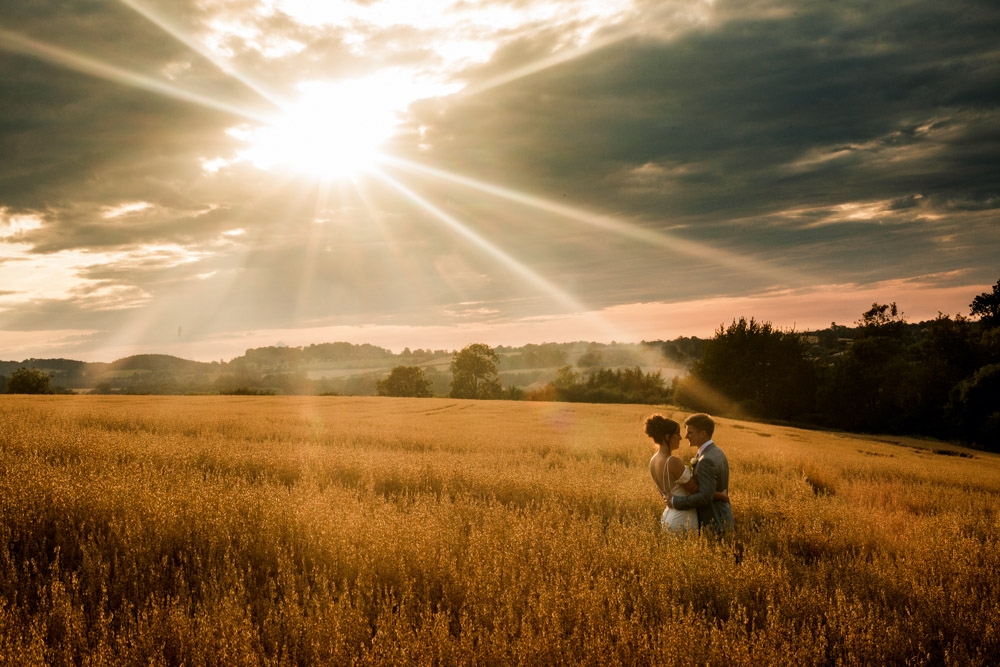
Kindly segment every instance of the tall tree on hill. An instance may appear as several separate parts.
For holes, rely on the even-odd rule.
[[[970,305],[972,315],[979,317],[984,326],[989,328],[1000,327],[1000,280],[992,287],[992,293],[986,292],[976,296]]]
[[[906,323],[905,315],[899,311],[895,302],[888,304],[880,304],[875,301],[870,309],[863,314],[856,324],[866,335],[884,337],[897,335]]]
[[[499,379],[499,356],[491,347],[482,343],[472,343],[454,355],[451,365],[452,379],[450,397],[455,398],[486,399],[495,399],[500,397],[502,389]]]

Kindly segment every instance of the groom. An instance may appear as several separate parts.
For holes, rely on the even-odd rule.
[[[712,440],[715,424],[712,418],[707,414],[700,413],[689,416],[685,421],[686,431],[685,437],[693,447],[699,448],[693,466],[694,477],[700,487],[698,492],[688,496],[673,496],[667,499],[668,506],[680,510],[696,508],[700,528],[711,528],[719,533],[724,533],[732,529],[734,524],[731,506],[728,502],[714,501],[713,497],[716,491],[728,491],[729,479],[728,461],[723,451],[716,446]]]

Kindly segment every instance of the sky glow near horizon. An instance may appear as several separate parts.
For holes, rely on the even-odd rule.
[[[1000,10],[972,2],[913,2],[904,7],[843,8],[833,3],[617,0],[308,2],[304,0],[110,0],[76,8],[7,7],[0,11],[0,98],[2,102],[0,185],[0,360],[59,357],[104,361],[150,351],[203,360],[233,358],[249,347],[346,341],[407,348],[457,349],[471,342],[511,345],[580,340],[631,341],[712,335],[719,325],[745,315],[797,330],[853,323],[874,302],[895,301],[912,322],[960,312],[1000,277],[1000,68],[992,38],[1000,24]]]

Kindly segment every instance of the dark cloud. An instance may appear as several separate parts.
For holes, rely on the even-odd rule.
[[[933,194],[952,188],[988,187],[997,182],[996,167],[983,158],[996,153],[997,99],[982,93],[984,79],[997,80],[997,62],[988,57],[1000,20],[996,12],[962,27],[962,33],[943,32],[943,14],[961,10],[928,2],[849,21],[833,11],[802,12],[770,20],[736,20],[698,30],[668,43],[632,40],[512,84],[456,107],[438,124],[444,134],[437,143],[445,161],[479,167],[476,137],[504,138],[487,153],[492,161],[481,168],[499,176],[504,168],[523,181],[580,183],[579,192],[603,197],[617,194],[613,179],[595,192],[595,175],[607,175],[650,162],[697,166],[676,179],[683,190],[663,199],[647,197],[650,207],[675,215],[708,213],[725,215],[737,201],[741,210],[760,211],[795,200],[827,200],[834,181],[851,199],[912,195],[915,187]],[[905,160],[890,172],[878,160],[887,150],[930,148],[940,153],[928,159]],[[787,167],[812,151],[832,153],[844,149],[848,155],[793,174]]]
[[[993,56],[1000,11],[981,3],[949,5],[928,2],[878,7],[814,2],[789,11],[756,13],[748,9],[730,17],[724,4],[716,21],[667,42],[635,38],[450,106],[427,118],[434,158],[452,170],[473,173],[532,192],[563,192],[595,209],[645,220],[647,224],[681,224],[689,237],[713,243],[732,244],[765,259],[799,256],[800,268],[828,266],[821,279],[854,265],[879,267],[865,272],[870,280],[915,270],[914,261],[938,252],[939,214],[961,210],[996,210],[1000,119],[997,102],[1000,61]],[[788,210],[808,208],[823,218],[822,207],[893,201],[878,224],[849,221],[835,230],[796,232],[807,220],[785,215]],[[962,217],[961,235],[996,253],[998,237],[994,217]],[[903,202],[920,201],[924,217],[896,219]],[[843,246],[801,240],[824,234],[847,238]],[[881,225],[895,223],[896,232],[888,236]],[[776,228],[772,234],[760,229],[761,223]],[[996,267],[982,266],[983,279]]]

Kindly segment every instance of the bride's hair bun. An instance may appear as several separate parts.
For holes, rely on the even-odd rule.
[[[645,422],[645,433],[658,443],[675,434],[680,432],[680,426],[676,421],[666,418],[659,414],[655,414],[647,418]]]

